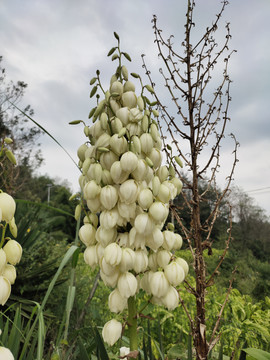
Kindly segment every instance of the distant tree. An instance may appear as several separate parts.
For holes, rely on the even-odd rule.
[[[7,80],[5,68],[2,65],[2,57],[0,57],[0,144],[6,136],[12,139],[13,143],[9,145],[17,160],[17,166],[13,167],[7,159],[1,162],[0,171],[0,188],[15,196],[17,192],[28,186],[29,181],[31,178],[33,171],[37,169],[41,164],[43,160],[39,146],[41,145],[37,142],[42,130],[35,126],[30,126],[28,118],[21,113],[17,111],[13,104],[18,104],[23,97],[27,84],[21,81],[16,83]],[[33,111],[29,105],[23,109],[23,113],[33,116]]]
[[[216,188],[216,176],[220,167],[221,155],[221,143],[225,136],[225,130],[230,119],[228,114],[229,104],[231,100],[230,89],[231,81],[228,71],[228,64],[232,53],[228,47],[231,36],[229,24],[226,24],[226,34],[222,44],[218,45],[215,38],[215,34],[220,24],[220,20],[228,2],[223,0],[221,8],[212,24],[199,36],[192,31],[195,27],[194,17],[195,1],[188,0],[185,27],[185,37],[182,43],[182,50],[172,35],[165,41],[162,30],[158,28],[156,15],[153,19],[153,26],[158,53],[163,65],[160,71],[171,100],[170,105],[164,103],[159,95],[151,74],[147,67],[143,56],[143,64],[152,86],[155,90],[155,97],[160,109],[161,117],[160,126],[163,131],[167,157],[169,164],[175,168],[184,185],[183,200],[189,218],[185,218],[185,213],[172,204],[171,209],[192,254],[196,282],[195,286],[185,282],[187,288],[194,296],[196,307],[196,315],[192,317],[185,302],[181,301],[189,320],[194,347],[196,351],[196,359],[201,360],[207,359],[210,352],[219,340],[220,336],[218,332],[220,322],[232,285],[232,280],[230,281],[225,302],[221,305],[220,311],[216,316],[216,323],[212,329],[207,326],[206,300],[207,288],[212,285],[228,249],[231,238],[231,232],[232,218],[230,214],[231,207],[228,203],[228,227],[224,250],[212,274],[208,275],[203,251],[210,251],[215,239],[213,235],[214,226],[220,213],[221,205],[226,199],[237,160],[236,155],[237,143],[233,135],[234,145],[234,155],[232,161],[232,167],[228,175],[226,187],[221,191]],[[179,164],[181,159],[189,173],[189,178],[184,177],[178,170],[175,159]],[[220,60],[224,65],[220,75],[217,64]],[[206,186],[200,187],[201,180]]]

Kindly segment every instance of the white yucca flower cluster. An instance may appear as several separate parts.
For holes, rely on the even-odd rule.
[[[94,124],[90,127],[85,126],[84,132],[90,140],[78,148],[79,165],[82,171],[79,181],[89,211],[84,218],[84,224],[79,231],[79,237],[86,247],[84,254],[85,262],[93,268],[99,265],[101,277],[105,284],[113,289],[108,300],[110,310],[116,314],[127,308],[127,301],[142,289],[150,296],[152,302],[164,306],[171,311],[179,304],[179,297],[176,288],[185,278],[188,272],[188,265],[185,260],[174,255],[174,251],[182,247],[182,239],[180,235],[168,229],[163,230],[169,211],[169,203],[181,192],[182,184],[172,169],[162,164],[162,143],[157,124],[153,117],[158,117],[158,111],[147,105],[146,98],[142,95],[145,88],[151,93],[155,92],[151,86],[144,86],[140,96],[136,97],[134,84],[128,80],[128,72],[125,66],[121,66],[117,74],[112,77],[109,90],[105,92],[105,96],[90,113]],[[103,338],[110,345],[115,343],[121,335],[122,325],[114,319],[104,325]],[[92,94],[96,92],[96,86],[92,89]],[[95,83],[96,77],[90,83]],[[136,73],[133,77],[139,77]]]
[[[0,304],[3,305],[5,304],[9,297],[11,292],[11,285],[14,284],[16,277],[16,270],[15,265],[20,261],[22,254],[22,248],[20,244],[16,241],[9,238],[5,238],[5,232],[8,224],[11,233],[15,238],[17,235],[17,228],[14,217],[16,206],[14,199],[8,194],[4,192],[0,192],[0,219],[2,230],[2,239],[0,243]]]

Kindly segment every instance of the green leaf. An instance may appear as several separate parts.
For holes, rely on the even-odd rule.
[[[246,353],[254,358],[254,359],[259,360],[270,360],[270,353],[263,350],[252,348],[247,348],[242,350],[246,352]]]
[[[80,254],[80,248],[78,248],[74,253],[72,259],[72,268],[75,268],[77,266],[79,254]]]
[[[183,350],[181,346],[179,345],[174,345],[174,346],[170,348],[167,354],[167,355],[169,359],[173,359],[182,358],[184,354],[183,355]]]
[[[109,360],[109,358],[102,339],[97,328],[95,326],[95,335],[97,346],[100,356],[101,359],[104,360]]]
[[[90,360],[90,359],[88,355],[84,345],[80,337],[78,338],[79,350],[80,359],[83,360]]]

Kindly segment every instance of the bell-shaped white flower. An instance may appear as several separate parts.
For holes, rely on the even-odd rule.
[[[121,167],[124,172],[131,173],[137,168],[138,164],[138,159],[136,155],[133,152],[129,151],[122,155],[120,161]]]
[[[116,208],[109,210],[104,210],[100,215],[100,225],[106,229],[110,229],[115,227],[117,223],[119,216],[119,214]]]
[[[100,156],[100,163],[103,169],[110,171],[111,167],[114,162],[119,160],[118,154],[117,156],[113,151],[109,151],[109,152],[102,153]]]
[[[129,236],[129,245],[135,249],[139,249],[140,248],[144,249],[145,247],[146,238],[144,234],[139,234],[134,227],[130,229]]]
[[[110,93],[116,93],[120,95],[122,95],[124,90],[123,84],[121,82],[117,81],[116,81],[112,83],[110,89]]]
[[[164,232],[163,230],[164,241],[162,247],[163,245],[163,248],[170,251],[171,250],[174,248],[175,240],[175,233],[171,232],[173,231],[166,230]]]
[[[161,250],[157,252],[157,262],[159,266],[163,268],[167,265],[168,265],[171,259],[172,253],[167,250]]]
[[[169,212],[168,208],[164,203],[160,202],[157,201],[152,204],[149,209],[149,212],[154,221],[158,223],[161,223],[166,220],[167,217]]]
[[[0,249],[0,274],[2,274],[2,272],[6,265],[7,261],[7,259],[5,251],[2,249]]]
[[[96,240],[104,247],[105,247],[111,243],[116,239],[117,233],[116,228],[111,228],[107,229],[102,227],[103,226],[99,226],[96,232]]]
[[[163,244],[164,240],[164,237],[162,232],[158,227],[154,227],[152,233],[149,235],[147,237],[146,245],[151,249],[155,251],[159,249]]]
[[[153,271],[148,271],[144,273],[140,283],[140,287],[149,295],[151,295],[151,290],[150,286],[151,278],[154,273]]]
[[[89,180],[93,180],[98,184],[100,184],[102,177],[102,166],[98,163],[94,163],[90,165],[88,170],[87,173],[87,177]]]
[[[142,152],[146,154],[149,154],[153,148],[153,144],[154,145],[152,136],[148,133],[144,133],[140,136],[141,148]]]
[[[178,250],[182,247],[183,241],[181,235],[177,233],[175,233],[175,240],[174,244],[173,249]]]
[[[145,250],[136,250],[135,253],[135,259],[133,267],[134,271],[138,274],[143,272],[147,269],[148,265],[148,260],[147,251]]]
[[[107,185],[102,188],[100,194],[100,199],[101,203],[106,210],[111,210],[116,205],[118,198],[118,193],[117,189],[113,186],[111,185]]]
[[[143,117],[143,113],[137,108],[133,108],[131,109],[130,110],[129,117],[129,121],[132,122],[137,123],[141,120],[142,120]]]
[[[128,347],[121,347],[120,350],[120,357],[123,359],[127,359],[127,357],[124,357],[130,353],[130,348]]]
[[[189,266],[187,262],[182,258],[177,257],[175,260],[183,269],[185,274],[185,278],[186,277],[189,271]]]
[[[166,277],[170,284],[174,286],[177,286],[184,281],[185,277],[185,273],[183,269],[176,261],[172,261],[172,262],[165,266],[164,271]]]
[[[126,219],[129,221],[134,218],[135,218],[136,207],[136,203],[135,202],[130,204],[128,204],[124,202],[118,201],[117,206],[118,211],[120,216]]]
[[[90,180],[92,181],[87,182],[83,190],[84,196],[86,200],[91,200],[96,198],[100,193],[101,189],[100,185],[97,184],[95,180]]]
[[[103,133],[102,135],[98,137],[95,143],[95,148],[102,147],[108,147],[108,146],[110,142],[110,135],[106,133]]]
[[[84,252],[84,259],[85,263],[89,265],[92,269],[93,268],[97,265],[98,261],[97,257],[96,246],[94,245],[90,246],[87,246],[87,247]]]
[[[173,310],[178,306],[179,302],[179,296],[177,290],[172,286],[170,286],[167,291],[167,292],[164,297],[161,298],[162,303],[169,311]]]
[[[116,266],[116,265],[120,264],[122,257],[122,251],[121,247],[118,244],[114,243],[110,243],[105,249],[104,254],[104,258],[106,262],[112,266]]]
[[[101,269],[100,274],[101,278],[106,286],[108,286],[112,288],[115,288],[117,284],[120,273],[117,268],[113,272],[108,275],[106,275]]]
[[[96,233],[96,230],[93,225],[89,224],[85,224],[80,228],[79,233],[79,237],[82,242],[87,246],[94,245],[96,241],[95,237]]]
[[[146,189],[141,190],[138,195],[138,202],[141,207],[145,210],[149,209],[149,208],[153,203],[153,195],[152,191],[148,188],[144,188]]]
[[[134,92],[132,91],[128,91],[124,93],[123,92],[122,98],[122,102],[124,107],[128,107],[129,109],[134,108],[136,107],[137,103],[137,98]]]
[[[124,107],[120,108],[116,113],[116,116],[121,122],[124,127],[126,127],[126,126],[129,122],[129,111],[128,107]]]
[[[129,248],[123,248],[122,251],[122,257],[119,266],[121,272],[125,272],[130,270],[134,267],[136,260],[135,254],[133,250]]]
[[[125,272],[120,275],[118,279],[117,287],[122,297],[124,297],[128,298],[135,295],[135,294],[137,290],[137,280],[135,276],[130,272]]]
[[[16,277],[16,269],[13,265],[7,264],[6,265],[3,270],[2,272],[2,276],[7,278],[9,281],[11,285],[15,283]]]
[[[156,271],[158,267],[157,258],[157,254],[154,252],[150,254],[148,258],[148,264],[149,268],[153,271]]]
[[[177,188],[177,195],[179,195],[182,189],[183,185],[182,181],[178,178],[175,177],[169,181]]]
[[[163,271],[157,271],[152,274],[149,282],[150,286],[151,293],[155,296],[160,298],[166,295],[170,285]]]
[[[108,303],[110,311],[115,313],[119,313],[123,311],[123,310],[127,308],[127,299],[126,297],[122,297],[118,289],[117,288],[111,292],[108,299]]]
[[[2,192],[0,194],[0,206],[2,213],[2,221],[10,222],[13,218],[15,213],[16,208],[16,204],[14,200],[9,194]]]
[[[142,213],[144,214],[139,214],[135,219],[134,226],[136,230],[139,234],[149,235],[152,232],[153,228],[153,223],[151,219],[147,213]]]
[[[122,330],[122,324],[116,320],[114,319],[112,319],[105,324],[102,331],[102,336],[104,341],[110,346],[114,345],[118,340],[121,336]]]
[[[0,359],[3,360],[14,360],[14,357],[11,351],[7,348],[0,346]]]
[[[117,161],[113,163],[110,170],[110,174],[112,179],[115,184],[120,184],[127,180],[129,175],[129,172],[127,172],[122,169],[120,161]]]
[[[89,210],[93,213],[99,212],[100,211],[102,206],[100,201],[100,197],[98,196],[93,199],[87,200],[87,206]]]
[[[132,177],[136,180],[139,181],[145,180],[146,176],[148,172],[148,166],[145,160],[143,159],[139,159],[137,165],[137,166],[134,171],[131,172]]]
[[[160,167],[162,160],[162,156],[160,150],[156,149],[157,148],[152,148],[152,149],[148,155],[148,156],[152,162],[153,164],[154,169],[156,169]]]
[[[13,240],[9,240],[2,249],[5,251],[6,255],[7,262],[8,262],[13,265],[15,265],[20,262],[22,254],[22,248],[20,244],[17,241]]]
[[[11,292],[11,285],[8,279],[5,277],[1,275],[0,278],[0,304],[3,305],[5,304],[9,297]]]
[[[138,186],[134,179],[129,179],[120,185],[119,190],[119,196],[121,201],[127,204],[131,204],[135,202],[137,198],[138,192]]]
[[[118,135],[119,134],[114,134],[110,139],[110,146],[112,150],[115,154],[119,156],[120,155],[126,152],[128,148],[128,144],[126,138],[123,136],[119,138]]]
[[[169,176],[169,172],[167,166],[164,165],[160,167],[159,168],[157,171],[157,175],[159,178],[161,183],[166,180],[167,180],[168,176]]]
[[[163,183],[161,184],[160,184],[157,196],[160,201],[164,203],[168,203],[171,198],[171,194],[170,189]]]

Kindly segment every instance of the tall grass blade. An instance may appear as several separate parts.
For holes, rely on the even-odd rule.
[[[100,358],[102,360],[109,360],[109,357],[106,350],[105,346],[97,328],[95,326],[95,336],[97,347],[98,358]]]

